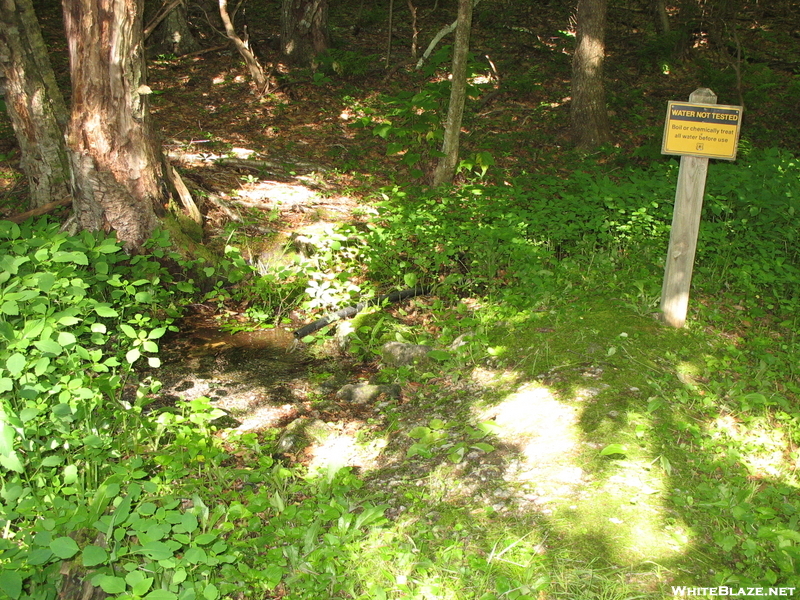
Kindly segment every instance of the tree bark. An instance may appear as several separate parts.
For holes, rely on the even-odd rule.
[[[467,64],[473,7],[473,0],[458,0],[458,14],[453,59],[451,83],[451,92],[442,150],[443,155],[440,159],[434,173],[433,182],[434,186],[451,182],[455,174],[458,156],[460,133],[466,97],[467,79]]]
[[[79,226],[84,229],[114,231],[127,250],[135,253],[150,236],[157,223],[156,212],[164,198],[161,152],[151,125],[148,108],[144,55],[141,0],[63,0],[65,28],[69,50],[72,85],[72,112],[67,131],[67,138],[73,170],[75,186],[73,207]]]
[[[671,29],[670,25],[669,16],[667,12],[665,0],[652,0],[651,7],[658,35],[664,35],[670,33]]]
[[[329,43],[329,39],[327,27],[328,15],[328,0],[283,0],[281,16],[281,37],[282,53],[290,63],[300,66],[310,66],[315,56],[327,50]]]
[[[571,113],[572,133],[578,148],[591,149],[611,140],[606,106],[603,74],[604,54],[604,41],[607,6],[607,0],[578,0],[577,15],[577,45],[572,64],[572,90]]]
[[[185,6],[183,2],[178,1],[173,4],[162,9],[166,12],[157,16],[158,23],[150,26],[145,29],[144,35],[146,40],[150,33],[155,31],[154,37],[157,41],[152,45],[164,53],[170,52],[176,56],[181,56],[200,51],[202,48],[190,30],[187,18]],[[151,45],[151,56],[153,50]]]
[[[70,163],[63,134],[68,115],[62,94],[58,88],[31,0],[0,0],[0,65],[5,78],[5,101],[21,152],[21,166],[29,181],[30,208],[37,208],[70,195]]]

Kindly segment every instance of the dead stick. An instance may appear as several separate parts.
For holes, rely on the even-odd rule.
[[[30,218],[42,215],[51,212],[57,208],[68,205],[72,203],[72,197],[66,197],[59,200],[50,202],[40,207],[35,208],[20,214],[8,218],[7,220],[18,224]]]

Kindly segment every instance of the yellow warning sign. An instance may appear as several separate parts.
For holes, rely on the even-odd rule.
[[[675,101],[669,101],[662,145],[662,154],[686,155],[735,161],[738,144],[743,107],[738,106],[699,104]]]

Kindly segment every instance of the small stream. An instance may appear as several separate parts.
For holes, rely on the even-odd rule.
[[[311,395],[330,393],[345,378],[346,362],[312,356],[306,347],[296,341],[290,329],[278,328],[231,333],[222,329],[214,319],[200,317],[185,320],[179,334],[164,343],[161,350],[162,365],[155,375],[163,384],[161,392],[163,401],[190,400],[205,396],[211,400],[213,406],[224,410],[239,424],[230,423],[241,431],[252,431],[285,425],[305,412]]]

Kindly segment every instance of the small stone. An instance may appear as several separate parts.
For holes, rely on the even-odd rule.
[[[358,404],[363,404],[375,400],[384,394],[389,398],[399,399],[401,395],[401,389],[399,385],[395,384],[384,385],[364,384],[347,384],[340,389],[336,394],[336,398],[342,400]]]
[[[408,366],[425,360],[428,354],[433,348],[426,345],[420,345],[396,342],[387,342],[382,348],[382,355],[384,363],[390,366]]]

